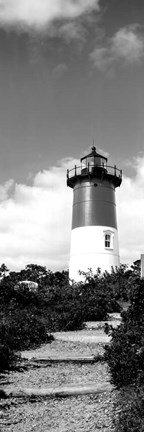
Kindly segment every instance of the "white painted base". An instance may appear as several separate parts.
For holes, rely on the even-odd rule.
[[[86,226],[84,227],[76,228],[72,230],[71,237],[71,249],[70,254],[69,275],[70,279],[72,279],[77,282],[83,280],[83,276],[79,275],[79,270],[87,272],[90,267],[95,274],[98,267],[100,268],[102,273],[106,270],[110,273],[112,267],[114,268],[120,265],[119,255],[118,234],[117,230],[111,227],[97,226]],[[111,237],[110,248],[105,247],[105,234],[108,233]]]

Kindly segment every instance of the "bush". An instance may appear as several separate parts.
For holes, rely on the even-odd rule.
[[[122,323],[115,329],[108,325],[105,329],[106,332],[111,335],[112,339],[108,346],[105,347],[105,359],[108,363],[111,375],[112,382],[119,388],[123,386],[135,383],[139,385],[143,385],[144,381],[144,280],[139,281],[139,286],[136,287],[131,296],[131,303],[127,311],[122,313]]]
[[[121,303],[125,302],[129,302],[131,295],[139,283],[140,279],[140,270],[137,266],[133,266],[132,265],[130,269],[125,265],[121,265],[120,267],[114,270],[113,267],[111,273],[105,272],[103,276],[104,279],[108,290],[111,294],[111,298],[112,297],[117,301]]]
[[[26,349],[40,345],[41,343],[50,342],[53,336],[48,336],[52,331],[69,330],[75,330],[82,327],[83,319],[81,313],[81,306],[78,297],[77,290],[72,288],[70,285],[61,281],[60,285],[47,286],[43,284],[40,285],[40,289],[34,292],[29,290],[28,286],[16,284],[16,277],[13,275],[15,281],[13,284],[8,277],[4,278],[0,285],[1,300],[0,315],[1,322],[3,323],[0,329],[0,349],[1,355],[0,366],[1,370],[13,367],[14,363],[17,358],[15,353],[23,349]],[[53,280],[60,280],[59,272]],[[67,278],[63,273],[63,281]]]
[[[48,325],[50,330],[55,331],[59,331],[63,330],[65,331],[72,330],[70,331],[81,329],[83,325],[83,316],[82,309],[81,300],[77,286],[71,286],[68,284],[62,285],[64,286],[55,285],[51,287],[44,287],[45,292],[44,299],[42,308],[44,312],[45,320],[48,320]]]
[[[142,387],[129,387],[124,389],[120,392],[119,393],[115,402],[114,410],[115,414],[115,417],[113,423],[115,432],[143,432],[144,430],[144,388]]]
[[[11,370],[16,368],[16,365],[18,361],[20,358],[18,355],[5,344],[2,344],[0,341],[0,372],[11,369]]]
[[[21,350],[30,348],[41,344],[42,343],[51,341],[51,336],[47,336],[47,329],[43,321],[42,317],[36,315],[35,311],[31,312],[27,309],[23,310],[17,309],[9,309],[9,312],[7,309],[7,313],[1,313],[1,318],[2,322],[0,326],[0,371],[14,368],[21,356],[17,353]]]
[[[81,305],[83,316],[84,321],[96,321],[105,320],[108,318],[108,314],[112,312],[120,312],[120,307],[113,294],[113,291],[103,275],[99,271],[94,275],[90,270],[87,274],[83,272],[83,276],[85,277],[85,282],[78,284],[77,289],[79,293],[81,300]]]
[[[2,344],[0,340],[0,372],[11,369],[11,370],[16,368],[16,365],[18,361],[20,358],[15,352],[14,350],[10,349],[10,348],[5,342],[3,343]]]
[[[19,357],[16,354],[13,348],[12,348],[10,332],[9,331],[10,328],[8,324],[6,323],[1,322],[0,327],[0,372],[4,370],[10,369],[14,368]]]
[[[118,300],[128,297],[130,290],[130,286],[134,287],[134,281],[138,280],[138,276],[136,272],[128,271],[124,266],[110,274],[106,272],[102,276],[99,270],[94,276],[91,271],[84,274],[85,278],[84,283],[69,285],[68,271],[56,272],[54,273],[44,267],[33,264],[27,265],[25,269],[18,272],[9,272],[4,263],[0,269],[1,280],[0,283],[0,315],[5,327],[4,333],[5,339],[0,333],[0,343],[3,348],[4,355],[10,365],[14,354],[14,350],[19,350],[32,347],[47,341],[47,332],[74,330],[81,329],[84,321],[95,320],[107,320],[109,312],[119,312],[120,308]],[[24,280],[28,280],[37,282],[39,287],[34,290],[30,289],[27,285],[20,283]],[[128,289],[126,290],[126,284],[128,284]]]
[[[11,338],[11,343],[13,348],[18,350],[20,349],[24,349],[32,347],[48,341],[47,330],[47,329],[44,322],[43,321],[43,317],[37,314],[37,311],[34,309],[30,311],[27,307],[27,309],[19,310],[15,310],[12,314],[10,320],[10,328],[9,330]]]

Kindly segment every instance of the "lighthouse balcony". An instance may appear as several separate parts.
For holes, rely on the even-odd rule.
[[[94,166],[90,164],[86,167],[82,165],[80,166],[76,166],[72,169],[71,170],[67,170],[67,186],[73,188],[77,181],[83,179],[89,179],[93,178],[102,179],[100,180],[106,179],[112,182],[116,188],[117,187],[120,186],[122,181],[122,170],[119,170],[116,166],[100,165]]]

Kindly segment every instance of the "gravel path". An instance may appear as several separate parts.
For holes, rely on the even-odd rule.
[[[106,431],[114,431],[113,422],[113,410],[115,395],[105,392],[101,395],[95,396],[91,395],[85,396],[80,396],[63,399],[32,400],[27,402],[23,401],[10,401],[3,413],[3,429],[2,427],[3,432],[33,432],[31,431],[40,432],[76,432],[84,431],[82,432]]]
[[[70,354],[75,355],[94,355],[103,354],[104,350],[103,345],[99,343],[97,344],[89,342],[85,342],[85,341],[82,343],[78,341],[70,341],[68,335],[67,336],[67,341],[65,340],[55,340],[50,344],[46,344],[34,350],[27,351],[23,351],[22,353],[22,357],[26,358],[31,359],[34,357],[38,359],[42,357],[60,357],[60,355],[66,355]]]
[[[90,330],[92,331],[83,330],[75,332],[57,332],[54,334],[55,338],[55,340],[68,341],[84,343],[99,344],[105,344],[109,343],[110,337],[104,333],[102,329],[100,330]]]
[[[84,431],[82,432],[107,431],[114,431],[113,421],[114,411],[114,403],[118,392],[114,391],[107,391],[96,395],[86,395],[67,398],[50,398],[12,399],[2,400],[0,413],[2,424],[2,432],[8,432],[77,432]],[[100,363],[90,364],[59,363],[35,368],[30,368],[23,372],[11,372],[8,376],[7,388],[15,387],[21,389],[24,387],[40,388],[52,385],[77,384],[92,384],[95,382],[98,384],[109,382],[110,378],[106,364]],[[90,337],[88,344],[83,337],[80,341],[75,339],[75,332],[73,332],[74,338],[72,342],[68,337],[66,341],[56,340],[49,344],[44,345],[36,350],[24,351],[21,355],[30,359],[35,356],[38,359],[45,356],[55,356],[72,354],[93,355],[102,354],[104,349],[102,344],[94,344]],[[85,330],[88,336],[93,334],[93,330]],[[94,329],[95,333],[101,331]]]

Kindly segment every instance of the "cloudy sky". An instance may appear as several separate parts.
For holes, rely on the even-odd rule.
[[[123,169],[123,184],[117,192],[117,206],[121,262],[131,262],[144,253],[144,135],[144,4],[142,0],[0,0],[0,176],[0,263],[5,262],[10,269],[19,269],[30,263],[37,263],[53,270],[67,268],[69,257],[71,221],[72,191],[66,187],[66,169],[72,167],[90,148],[94,139],[97,149],[108,154],[110,163],[116,163],[118,167]]]

